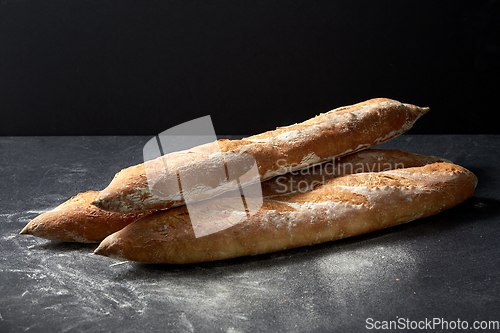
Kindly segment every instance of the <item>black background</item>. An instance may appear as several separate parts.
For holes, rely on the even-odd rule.
[[[175,125],[207,114],[211,115],[217,134],[254,134],[280,126],[302,121],[322,112],[375,97],[386,97],[431,108],[431,112],[418,121],[410,133],[416,134],[483,133],[499,133],[495,114],[499,108],[496,99],[500,86],[499,1],[376,1],[220,0],[144,1],[132,0],[108,1],[0,0],[0,135],[153,135]]]

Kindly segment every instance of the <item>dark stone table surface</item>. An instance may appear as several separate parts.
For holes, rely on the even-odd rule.
[[[426,331],[438,332],[444,328],[467,324],[470,329],[474,323],[494,325],[500,321],[500,135],[404,135],[380,146],[444,157],[471,170],[480,178],[475,196],[457,207],[434,216],[381,231],[344,240],[276,253],[209,263],[184,265],[154,265],[123,262],[91,254],[97,245],[55,242],[17,234],[25,224],[39,214],[51,209],[79,192],[103,189],[116,172],[125,167],[142,162],[142,147],[151,137],[0,137],[0,332],[323,332],[361,332],[395,323],[401,328],[415,328],[417,324]]]

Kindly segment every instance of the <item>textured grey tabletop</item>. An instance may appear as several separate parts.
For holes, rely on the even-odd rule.
[[[392,323],[407,329],[419,327],[433,332],[464,325],[497,325],[500,320],[500,183],[500,136],[432,136],[404,135],[381,146],[444,157],[471,170],[480,178],[475,196],[457,207],[434,216],[363,236],[271,254],[202,264],[182,265],[151,265],[117,261],[91,254],[96,246],[54,242],[17,234],[36,215],[51,209],[79,192],[103,189],[119,169],[141,162],[143,146],[150,137],[0,137],[0,250],[0,332],[166,332],[354,332],[372,330]]]

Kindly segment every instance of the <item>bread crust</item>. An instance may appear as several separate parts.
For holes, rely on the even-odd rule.
[[[29,222],[20,233],[34,236],[51,240],[67,242],[98,243],[109,235],[121,229],[137,219],[150,213],[151,212],[131,213],[127,214],[110,212],[102,210],[91,204],[100,192],[88,191],[71,198],[51,211],[41,214]]]
[[[198,146],[189,150],[169,154],[120,171],[111,182],[99,195],[93,204],[104,210],[119,212],[137,212],[171,208],[185,204],[183,194],[179,188],[178,173],[180,169],[191,182],[192,188],[201,189],[196,195],[196,201],[212,198],[228,190],[228,183],[246,173],[256,161],[259,176],[243,181],[241,187],[266,180],[281,174],[319,164],[383,143],[407,131],[419,117],[430,110],[384,98],[378,98],[336,109],[317,116],[304,122],[238,140],[219,140],[214,143]],[[150,182],[163,182],[164,186],[158,193],[151,193],[148,182],[148,177]],[[227,179],[214,166],[222,162],[229,173]],[[214,144],[217,145],[218,154],[213,153]],[[184,198],[187,192],[183,186]]]
[[[221,231],[196,238],[189,219],[188,211],[184,206],[156,213],[139,219],[118,232],[107,237],[96,250],[96,254],[140,262],[180,264],[210,261],[267,253],[325,242],[367,233],[432,215],[457,205],[473,195],[477,180],[474,174],[459,166],[444,162],[435,162],[432,157],[427,157],[430,164],[387,171],[358,173],[334,176],[306,191],[294,191],[291,186],[288,193],[276,193],[276,185],[262,186],[265,192],[264,203],[260,211],[243,222]],[[223,208],[227,199],[214,198],[207,203],[207,212]],[[424,157],[417,163],[426,163]]]

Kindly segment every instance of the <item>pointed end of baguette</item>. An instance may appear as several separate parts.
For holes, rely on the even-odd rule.
[[[96,199],[90,203],[92,205],[100,209],[103,209],[102,204],[102,200],[99,200],[98,198]]]
[[[138,261],[134,259],[134,255],[130,256],[132,255],[125,249],[130,247],[124,246],[123,242],[123,238],[119,235],[123,230],[122,230],[110,235],[104,239],[94,251],[94,254],[107,257],[114,259],[125,260]]]
[[[98,255],[104,256],[108,256],[109,254],[107,250],[106,252],[106,249],[100,245],[99,246],[96,250],[94,250],[93,254]]]
[[[106,188],[93,200],[90,204],[102,210],[110,212],[121,213],[134,213],[144,211],[139,209],[138,207],[140,203],[130,199],[131,195],[128,193]]]
[[[428,107],[420,107],[420,111],[421,115],[423,115],[429,112],[430,110],[430,108]]]
[[[92,205],[96,207],[101,209],[106,210],[107,202],[106,197],[108,197],[110,195],[106,193],[106,189],[105,189],[101,191],[100,191],[98,195],[96,195],[90,203]]]
[[[427,107],[421,107],[411,104],[403,103],[404,106],[412,113],[416,116],[417,119],[421,116],[429,112],[431,108]]]
[[[96,255],[104,256],[109,257],[114,257],[114,251],[113,250],[114,238],[112,234],[104,239],[94,251],[93,253]]]
[[[21,235],[29,235],[31,234],[30,230],[31,231],[29,227],[31,225],[29,224],[25,226],[19,233]]]
[[[107,194],[104,189],[90,204],[98,208],[106,211],[115,212],[122,212],[121,201],[113,199],[109,194]]]

